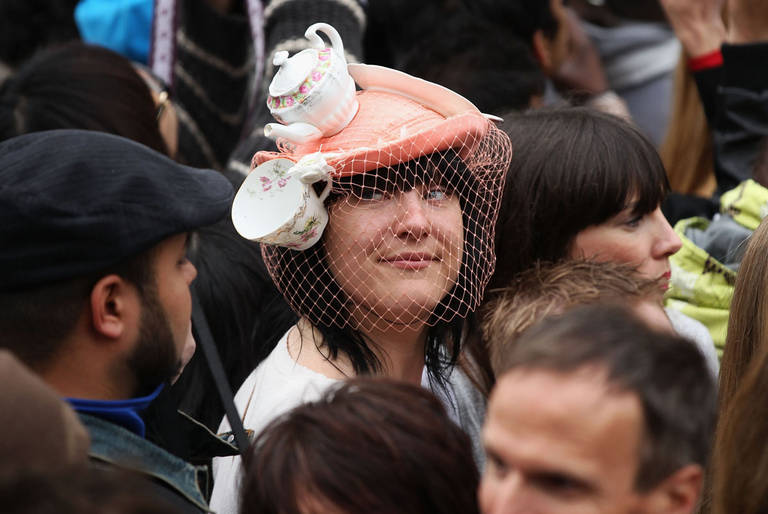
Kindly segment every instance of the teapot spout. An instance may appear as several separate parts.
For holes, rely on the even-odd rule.
[[[289,125],[284,125],[277,123],[269,123],[264,128],[264,135],[272,139],[284,138],[294,143],[299,144],[304,143],[318,139],[322,137],[322,132],[314,126],[307,123],[296,122]]]

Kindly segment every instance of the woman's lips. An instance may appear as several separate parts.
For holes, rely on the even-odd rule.
[[[661,289],[665,291],[669,289],[669,282],[671,278],[671,271],[668,271],[660,276],[659,280]]]
[[[403,253],[381,259],[380,261],[398,269],[413,271],[416,271],[424,269],[428,267],[434,262],[438,260],[434,255],[427,253]]]

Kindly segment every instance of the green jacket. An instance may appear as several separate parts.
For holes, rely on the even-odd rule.
[[[670,258],[672,275],[665,303],[667,307],[675,309],[703,323],[709,330],[720,357],[725,343],[730,304],[733,293],[737,270],[748,238],[768,212],[768,190],[750,179],[722,196],[720,204],[720,216],[712,220],[697,217],[682,220],[676,224],[675,230],[682,240],[682,248]]]

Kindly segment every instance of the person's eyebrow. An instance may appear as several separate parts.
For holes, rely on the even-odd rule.
[[[484,445],[485,452],[488,459],[495,463],[504,463],[504,460],[499,453],[495,451],[492,447],[488,445]]]

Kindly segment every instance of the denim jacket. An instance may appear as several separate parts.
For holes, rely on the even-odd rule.
[[[194,511],[203,512],[210,512],[200,486],[201,482],[208,481],[207,467],[203,466],[194,466],[178,458],[129,430],[111,422],[80,412],[80,419],[89,431],[91,439],[90,457],[105,463],[136,471],[160,483],[190,504]]]

